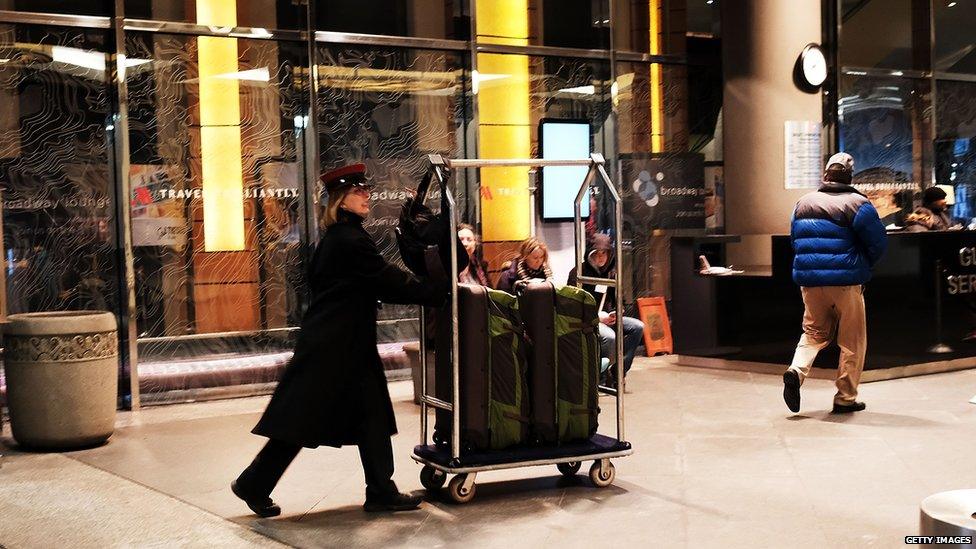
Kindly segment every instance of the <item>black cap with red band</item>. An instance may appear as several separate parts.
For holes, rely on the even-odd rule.
[[[332,193],[350,186],[355,186],[370,189],[375,185],[368,181],[365,175],[366,165],[361,163],[349,165],[327,172],[321,176],[321,180],[327,193]]]

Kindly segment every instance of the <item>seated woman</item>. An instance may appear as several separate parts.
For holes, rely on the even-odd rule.
[[[510,293],[515,283],[521,280],[539,279],[546,280],[552,280],[552,273],[548,263],[548,249],[545,243],[533,236],[521,242],[519,249],[519,255],[500,276],[496,288]]]
[[[483,260],[479,241],[474,231],[474,227],[468,224],[458,224],[458,237],[468,254],[469,261],[468,267],[458,274],[458,281],[461,283],[473,284],[490,287],[487,274],[487,263]]]
[[[582,288],[594,295],[598,303],[600,320],[599,331],[601,350],[601,356],[615,363],[616,349],[616,297],[614,288],[607,288],[605,295],[598,292],[595,285],[583,283]],[[593,236],[583,267],[583,276],[598,278],[614,278],[616,269],[613,253],[612,239],[607,235],[598,233]],[[643,322],[635,318],[624,316],[622,320],[623,326],[623,363],[625,375],[630,369],[634,359],[636,350],[642,341],[644,326]],[[578,276],[575,266],[568,276],[567,285],[576,285]],[[608,376],[607,382],[612,385],[613,376]]]

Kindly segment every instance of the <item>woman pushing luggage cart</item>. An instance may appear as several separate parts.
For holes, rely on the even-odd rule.
[[[422,465],[421,482],[429,491],[443,487],[449,475],[453,475],[447,490],[453,502],[465,503],[473,499],[479,472],[555,464],[562,475],[575,476],[585,461],[593,461],[588,475],[597,488],[612,485],[616,471],[610,459],[632,455],[633,449],[624,437],[624,375],[622,361],[617,361],[614,371],[618,389],[600,386],[598,391],[614,395],[616,406],[616,437],[596,433],[597,419],[596,393],[599,376],[599,350],[596,340],[596,303],[581,287],[584,283],[620,288],[619,269],[609,278],[577,277],[576,287],[557,288],[548,282],[521,286],[517,304],[498,295],[474,291],[457,283],[460,257],[456,246],[446,244],[450,258],[451,300],[437,315],[439,350],[438,365],[436,395],[428,394],[426,325],[420,322],[421,398],[421,444],[415,447],[412,458]],[[585,247],[581,203],[596,178],[602,180],[614,202],[615,256],[621,257],[622,206],[620,195],[605,171],[603,155],[593,154],[586,160],[497,159],[446,159],[438,155],[429,155],[432,173],[442,192],[442,216],[448,227],[458,227],[456,204],[448,182],[449,170],[489,167],[585,166],[589,169],[574,200],[575,255],[577,271],[581,273]],[[433,444],[429,444],[428,406],[437,409],[439,417]],[[624,356],[622,315],[615,324],[617,356]],[[462,301],[467,315],[473,318],[459,335]],[[522,444],[507,447],[499,441],[508,443],[529,430],[537,436],[521,438]],[[494,426],[511,436],[483,436]],[[616,310],[623,310],[622,292],[616,291]],[[530,354],[525,348],[530,340],[533,345],[546,347]],[[424,185],[414,200],[423,203],[427,189]],[[475,357],[461,352],[476,348],[486,349]],[[531,355],[529,372],[519,364]],[[497,357],[496,347],[507,350],[504,359]],[[526,416],[526,398],[532,401]],[[528,430],[517,427],[521,422]]]

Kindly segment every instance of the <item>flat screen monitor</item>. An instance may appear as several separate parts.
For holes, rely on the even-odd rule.
[[[554,166],[542,168],[540,180],[541,190],[541,216],[544,221],[555,221],[570,220],[574,219],[574,199],[588,171],[587,166]],[[541,159],[588,159],[591,152],[590,125],[587,120],[543,119],[539,127],[539,138]],[[589,189],[581,203],[581,215],[584,219],[589,216]]]

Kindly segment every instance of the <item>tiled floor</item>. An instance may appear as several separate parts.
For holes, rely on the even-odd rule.
[[[790,414],[781,400],[781,377],[687,368],[644,359],[629,376],[625,431],[637,454],[617,461],[617,483],[608,489],[594,489],[583,477],[562,480],[553,467],[481,474],[474,502],[457,507],[432,494],[419,511],[386,516],[366,515],[361,511],[362,481],[355,448],[303,450],[273,495],[285,512],[275,520],[256,519],[229,492],[227,486],[264,441],[248,433],[267,399],[256,398],[152,408],[120,416],[119,427],[109,445],[65,454],[22,454],[8,449],[0,475],[0,546],[23,547],[132,545],[165,546],[270,546],[276,542],[303,547],[537,547],[823,547],[902,546],[904,536],[917,533],[919,503],[925,496],[944,490],[976,487],[976,406],[967,402],[976,392],[976,370],[866,384],[860,392],[869,410],[848,417],[827,414],[833,391],[830,382],[811,380],[804,386],[802,414]],[[417,439],[418,413],[410,398],[410,382],[391,384],[401,432],[394,440],[397,459],[396,481],[405,490],[420,490],[419,467],[407,457]],[[601,422],[612,426],[612,399],[606,399]]]

